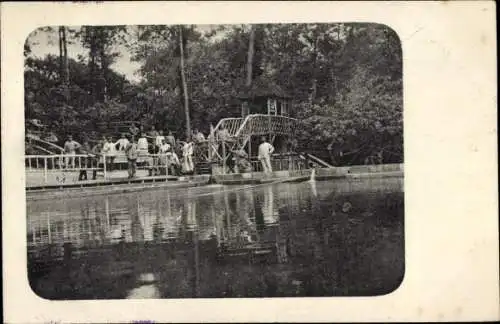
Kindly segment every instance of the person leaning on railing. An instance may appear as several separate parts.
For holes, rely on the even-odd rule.
[[[240,150],[233,151],[234,156],[236,160],[236,164],[238,168],[238,171],[241,173],[251,172],[252,168],[250,161],[248,159],[248,154],[242,149],[238,149]]]
[[[81,181],[86,180],[88,179],[87,174],[87,168],[92,168],[92,160],[93,160],[91,156],[91,148],[89,143],[88,140],[85,140],[82,146],[79,148],[80,154],[87,155],[87,157],[83,158],[83,162],[81,159],[80,162],[80,171],[78,180]],[[94,181],[96,178],[96,171],[94,168],[93,179]]]
[[[177,155],[174,150],[171,150],[166,153],[166,163],[167,165],[170,169],[170,174],[176,176],[180,175],[181,168],[181,164],[179,159]]]
[[[175,148],[176,146],[176,142],[175,138],[170,130],[169,132],[168,130],[168,134],[165,139],[166,139],[166,142],[171,145],[172,148]]]
[[[104,143],[102,141],[98,141],[98,143],[93,147],[91,151],[93,159],[93,161],[95,165],[93,171],[93,180],[95,180],[97,175],[97,169],[99,166],[101,159],[103,164],[105,163],[104,159],[102,158],[103,156],[103,147]]]

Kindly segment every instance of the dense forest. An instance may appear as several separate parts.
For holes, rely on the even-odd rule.
[[[243,25],[213,26],[210,32],[193,25],[173,26],[112,26],[48,27],[35,31],[53,34],[58,43],[59,53],[41,58],[30,55],[34,45],[28,37],[25,46],[25,119],[39,119],[62,137],[69,133],[76,135],[90,134],[99,122],[135,120],[165,130],[171,130],[179,137],[184,137],[188,128],[197,128],[208,134],[210,125],[225,117],[239,117],[241,110],[235,93],[240,86],[259,77],[265,77],[277,84],[292,97],[295,115],[303,124],[297,135],[299,148],[305,151],[324,152],[330,147],[339,164],[379,163],[403,162],[403,128],[402,51],[399,39],[395,32],[386,26],[375,24],[267,24],[263,25]],[[140,81],[131,81],[111,68],[120,53],[119,48],[125,48],[140,65],[139,71]],[[72,43],[79,43],[88,53],[75,59],[68,57],[68,45]]]

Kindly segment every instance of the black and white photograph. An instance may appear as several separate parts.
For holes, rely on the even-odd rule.
[[[386,25],[371,23],[305,24],[62,26],[41,27],[31,33],[24,44],[25,156],[28,273],[30,288],[40,297],[51,300],[199,298],[376,296],[392,293],[402,283],[405,272],[403,162],[403,112],[402,49],[398,35]]]

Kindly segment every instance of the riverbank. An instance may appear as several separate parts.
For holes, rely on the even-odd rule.
[[[310,180],[313,169],[303,170],[279,171],[268,174],[260,172],[218,175],[199,175],[175,177],[171,176],[151,177],[142,177],[133,179],[121,178],[106,180],[84,181],[77,183],[26,187],[26,193],[27,199],[48,199],[86,196],[160,189],[165,188],[172,189],[201,186],[210,184],[231,185],[258,184],[278,182],[297,182]],[[382,165],[354,166],[330,168],[320,168],[314,170],[314,177],[317,181],[334,179],[381,178],[395,177],[403,178],[404,174],[403,164],[386,164]]]

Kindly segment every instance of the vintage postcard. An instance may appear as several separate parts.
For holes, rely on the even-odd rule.
[[[499,320],[496,116],[496,46],[494,2],[457,2],[198,2],[2,3],[2,135],[4,294],[4,315],[7,323],[125,322],[402,321]]]

